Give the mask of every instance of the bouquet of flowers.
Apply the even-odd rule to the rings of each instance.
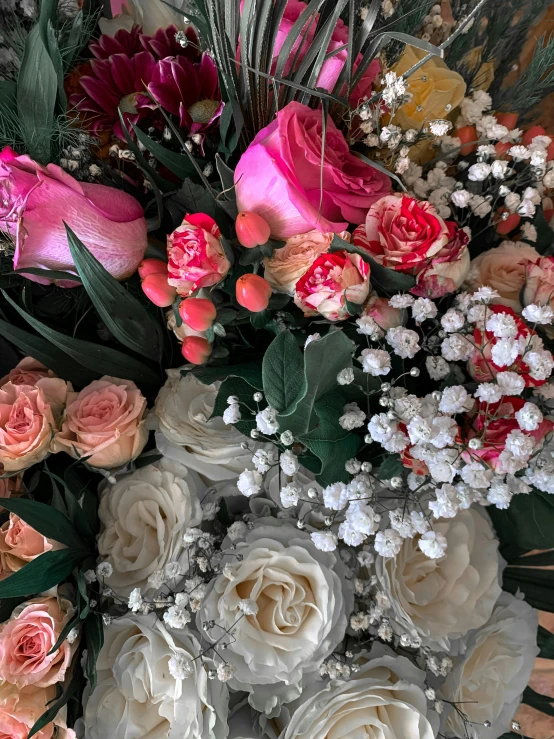
[[[554,133],[540,107],[554,88],[554,37],[536,35],[547,0],[192,0],[85,0],[1,0],[0,51],[0,552],[0,738],[5,739],[362,739],[516,739],[526,733],[516,713],[521,702],[553,718],[554,699],[529,685],[536,657],[554,659],[554,635],[539,622],[539,612],[554,612],[554,304]]]

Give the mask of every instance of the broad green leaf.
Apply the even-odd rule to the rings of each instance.
[[[380,466],[377,474],[378,480],[388,480],[394,477],[402,474],[405,469],[398,454],[389,454]]]
[[[204,367],[192,371],[192,374],[201,382],[205,384],[211,384],[217,381],[221,381],[231,377],[238,377],[244,380],[257,390],[263,389],[262,368],[261,363],[256,360],[250,363],[225,366]],[[181,370],[182,376],[186,376],[190,370]]]
[[[513,544],[527,550],[544,549],[554,548],[554,496],[534,489],[529,495],[522,495],[514,496],[507,510],[502,510],[490,505],[487,510],[492,520],[501,544]]]
[[[540,694],[530,687],[526,687],[524,691],[522,701],[523,703],[536,709],[549,716],[554,717],[554,698],[551,696],[547,696]]]
[[[67,107],[67,100],[64,87],[64,71],[62,59],[58,45],[54,28],[51,21],[49,20],[47,25],[46,42],[49,55],[56,73],[58,89],[58,95],[60,106],[64,111]]]
[[[16,274],[26,275],[30,274],[33,275],[42,276],[53,281],[58,280],[70,280],[80,284],[81,280],[80,277],[69,272],[60,270],[50,270],[39,268],[24,268],[15,270]]]
[[[220,386],[211,418],[220,417],[228,406],[227,399],[230,395],[235,395],[241,398],[251,398],[256,389],[245,380],[239,377],[228,377]],[[233,426],[246,436],[249,436],[251,430],[255,428],[256,424],[254,416],[250,416],[247,412],[243,412],[243,418]]]
[[[51,479],[52,485],[57,488],[58,483],[63,487],[65,496],[65,502],[67,510],[67,516],[70,521],[72,527],[80,537],[85,540],[94,542],[95,532],[92,527],[91,522],[89,518],[82,509],[77,496],[73,494],[66,482],[56,475],[47,470],[47,473]],[[92,495],[89,490],[82,490],[83,497],[88,495]],[[94,510],[97,510],[95,505]]]
[[[25,601],[25,596],[20,596],[18,597],[8,598],[4,598],[0,599],[0,623],[3,623],[9,619],[14,609],[23,602]]]
[[[540,649],[540,653],[538,656],[545,659],[554,659],[554,634],[543,627],[539,625],[537,637],[537,644]]]
[[[106,375],[134,381],[138,384],[159,385],[159,374],[144,363],[129,356],[117,350],[68,336],[51,328],[29,314],[14,302],[3,290],[2,292],[5,298],[24,319],[38,332],[45,338],[79,363],[100,375]]]
[[[282,331],[272,342],[266,351],[263,360],[262,369],[264,393],[268,404],[279,412],[283,412],[292,405],[299,395],[302,389],[304,380],[303,369],[304,364],[302,354],[294,337],[290,331]]]
[[[76,566],[89,554],[86,550],[63,549],[55,551],[47,551],[27,564],[21,569],[0,582],[0,599],[20,596],[30,596],[47,590],[60,583],[68,577]]]
[[[68,547],[83,548],[83,542],[68,517],[51,506],[36,501],[23,498],[11,498],[2,501],[3,507],[23,520],[34,529],[47,538],[52,539]]]
[[[67,232],[68,243],[73,261],[89,297],[109,330],[119,341],[133,351],[155,361],[159,361],[161,357],[161,344],[162,340],[158,323],[152,319],[145,307],[124,288],[102,265],[85,246],[67,224],[64,224]]]
[[[170,171],[182,180],[194,174],[195,170],[188,155],[180,154],[167,149],[160,144],[154,141],[145,133],[135,125],[131,123],[137,138],[158,161]]]
[[[86,642],[87,656],[86,669],[86,674],[90,682],[91,690],[95,689],[97,676],[96,667],[97,660],[104,641],[104,633],[101,615],[96,613],[90,613],[84,623],[84,634]]]
[[[508,566],[504,571],[502,585],[504,590],[515,594],[519,589],[523,593],[527,602],[535,608],[550,612],[554,612],[554,571],[519,567]]]

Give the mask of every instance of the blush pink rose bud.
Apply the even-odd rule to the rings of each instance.
[[[0,739],[27,739],[30,731],[36,722],[55,701],[57,697],[56,687],[39,688],[35,686],[27,686],[21,689],[7,681],[0,686]],[[36,739],[75,739],[76,735],[72,729],[68,729],[64,720],[65,710],[61,709],[57,714],[55,718],[35,734]]]
[[[168,281],[170,285],[176,288],[179,295],[188,296],[197,289],[204,287],[209,287],[217,284],[226,276],[230,268],[230,263],[225,254],[221,241],[220,231],[214,220],[206,214],[198,213],[193,215],[187,215],[182,224],[169,235],[167,241],[168,265]]]
[[[211,327],[216,317],[217,311],[213,302],[207,299],[201,298],[194,298],[190,297],[182,301],[179,307],[179,313],[184,323],[194,330],[201,332],[205,331]]]
[[[5,377],[0,380],[0,387],[10,382],[16,385],[34,385],[40,379],[44,377],[53,377],[57,376],[52,371],[48,369],[41,363],[31,357],[24,357]]]
[[[185,359],[192,364],[199,365],[204,364],[210,356],[212,350],[211,345],[204,337],[198,336],[188,336],[184,338],[182,345],[182,353]]]
[[[264,276],[275,292],[283,293],[294,296],[297,281],[307,272],[317,257],[328,251],[335,234],[331,232],[324,232],[314,229],[306,233],[288,237],[285,246],[275,249],[271,257],[264,259]],[[350,234],[346,231],[337,234],[344,240],[350,241]]]
[[[167,263],[161,260],[149,258],[141,261],[138,268],[139,277],[143,280],[148,274],[157,274],[159,273],[167,275],[168,269]]]
[[[61,379],[45,377],[40,379],[33,385],[16,385],[10,382],[0,387],[0,463],[6,472],[11,472],[23,470],[43,460],[51,452],[53,434],[58,430],[62,413],[70,386]]]
[[[252,212],[240,212],[237,217],[235,225],[237,237],[240,244],[246,248],[252,248],[266,243],[270,237],[270,227],[266,220],[257,214]]]
[[[401,310],[390,306],[388,299],[379,297],[375,294],[371,295],[364,308],[362,315],[366,315],[372,318],[383,331],[403,325],[403,316]]]
[[[5,576],[12,572],[16,572],[28,563],[45,552],[64,548],[62,545],[43,536],[15,514],[11,513],[9,519],[0,528],[0,554],[1,576]]]
[[[123,191],[98,184],[79,182],[55,164],[41,166],[25,155],[19,156],[7,146],[0,153],[0,220],[3,228],[16,238],[14,269],[37,268],[76,273],[69,249],[64,220],[90,251],[117,280],[124,280],[135,272],[147,248],[147,227],[142,207],[133,197]],[[27,274],[28,279],[44,284],[54,282],[46,277]],[[56,280],[61,287],[72,287],[81,283],[70,280]]]
[[[273,237],[283,239],[315,229],[324,232],[343,232],[349,223],[359,224],[363,222],[370,206],[377,200],[391,191],[390,179],[352,154],[343,135],[330,118],[327,120],[324,154],[322,162],[322,115],[320,110],[314,110],[297,102],[291,102],[279,111],[274,121],[258,133],[239,161],[235,170],[235,189],[239,211],[253,211],[263,217],[269,225]]]
[[[85,458],[88,465],[103,469],[111,469],[125,465],[138,457],[145,445],[148,437],[148,432],[145,427],[146,400],[134,382],[106,376],[98,380],[94,381],[78,393],[69,392],[61,430],[55,437],[54,446],[56,451],[64,451],[76,458]]]
[[[550,257],[542,257],[532,261],[528,261],[525,266],[525,283],[523,289],[523,305],[535,304],[543,306],[547,305],[554,306],[554,258]]]
[[[317,258],[303,277],[297,282],[294,300],[295,304],[303,311],[305,316],[310,316],[319,314],[331,321],[337,321],[346,319],[351,315],[347,306],[347,301],[357,305],[362,305],[368,297],[370,290],[370,266],[357,254],[351,254],[343,251],[323,254]]]
[[[31,600],[16,607],[8,621],[4,623],[0,632],[0,679],[14,684],[19,688],[31,685],[39,687],[47,687],[63,681],[78,644],[77,640],[71,645],[66,639],[53,653],[49,653],[56,643],[65,625],[72,617],[74,610],[68,602],[54,597],[44,597]]]
[[[238,279],[236,285],[236,298],[238,303],[243,307],[252,312],[259,312],[265,310],[269,303],[272,293],[271,285],[263,277],[253,274],[245,274]]]
[[[174,301],[177,295],[177,290],[168,283],[168,278],[167,273],[158,273],[149,273],[142,281],[141,285],[144,293],[152,303],[158,307],[169,307]]]

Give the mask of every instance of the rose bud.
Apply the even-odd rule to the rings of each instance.
[[[158,307],[169,307],[175,300],[177,293],[176,289],[168,284],[167,274],[161,273],[151,273],[146,276],[142,282],[142,289],[146,296]]]
[[[182,301],[179,307],[179,312],[183,322],[196,331],[204,331],[210,328],[216,316],[216,308],[212,301],[207,299],[190,297]]]
[[[167,274],[168,270],[168,266],[166,262],[157,259],[149,258],[143,260],[139,265],[138,270],[140,278],[143,279],[150,274]]]
[[[518,227],[521,220],[521,217],[516,213],[511,213],[505,208],[500,208],[498,211],[499,219],[495,225],[496,232],[501,235],[506,235]],[[508,213],[507,218],[502,218],[503,213]]]
[[[258,275],[252,274],[245,274],[238,279],[236,285],[236,297],[238,304],[252,312],[259,312],[265,310],[267,307],[272,293],[272,289],[269,283],[265,279]]]
[[[479,137],[476,128],[473,126],[465,126],[456,130],[455,136],[460,139],[462,145],[460,149],[460,153],[462,156],[466,156],[477,150],[477,141]]]
[[[518,119],[518,113],[496,113],[495,116],[498,123],[499,124],[504,126],[510,130],[512,130],[516,127]]]
[[[182,346],[182,354],[186,360],[193,364],[199,365],[205,363],[212,351],[211,345],[204,337],[196,336],[189,336],[184,339]]]
[[[246,248],[252,248],[266,243],[270,236],[270,226],[264,218],[253,212],[240,212],[237,217],[235,226],[237,237],[241,245]]]
[[[543,136],[547,135],[545,129],[539,125],[535,125],[525,131],[522,137],[522,144],[525,146],[529,146],[532,142],[535,137],[539,136]]]

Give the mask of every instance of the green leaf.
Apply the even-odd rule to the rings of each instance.
[[[78,283],[82,281],[79,276],[66,271],[56,270],[51,270],[39,268],[23,268],[15,270],[15,274],[28,275],[28,274],[42,276],[53,281],[60,280],[70,280]]]
[[[219,389],[214,408],[211,418],[221,417],[228,405],[226,400],[230,395],[234,395],[240,398],[251,398],[256,389],[245,380],[239,377],[229,377],[222,382]],[[232,425],[246,436],[249,436],[251,430],[256,428],[255,418],[244,413],[241,421]]]
[[[523,593],[527,602],[535,608],[550,612],[554,612],[554,571],[509,566],[504,570],[502,587],[509,592],[515,593],[519,590]]]
[[[102,265],[90,252],[68,225],[64,223],[66,229],[71,255],[84,287],[96,309],[109,330],[119,341],[133,351],[155,361],[160,360],[162,339],[158,323],[151,318],[145,307],[124,288]]]
[[[379,480],[388,480],[396,476],[401,475],[405,468],[404,467],[398,454],[390,454],[382,463],[379,468],[377,475]]]
[[[302,390],[304,378],[303,373],[303,359],[302,354],[294,337],[290,331],[283,331],[272,341],[263,358],[262,369],[264,394],[269,405],[279,412],[283,412],[293,404]]]
[[[526,687],[524,691],[522,701],[523,703],[532,707],[550,716],[554,716],[554,698],[550,696],[546,696],[538,693],[530,687]]]
[[[501,544],[513,544],[527,550],[544,549],[554,548],[554,496],[534,489],[529,495],[518,495],[513,498],[507,510],[502,510],[490,505],[487,510],[491,518]]]
[[[263,254],[261,248],[258,246],[248,249],[242,249],[240,253],[239,264],[243,266],[246,266],[258,264],[262,261],[264,255]]]
[[[539,657],[546,659],[554,659],[554,634],[543,627],[539,625],[537,636],[537,644],[540,649]]]
[[[261,311],[255,312],[250,314],[250,322],[253,327],[258,330],[264,329],[271,320],[272,313],[266,309]]]
[[[71,357],[77,362],[100,375],[107,375],[135,381],[138,385],[142,383],[158,386],[159,382],[159,374],[145,364],[145,363],[128,356],[120,351],[68,336],[51,328],[29,314],[20,307],[8,296],[6,292],[2,291],[5,298],[12,306],[32,327],[49,341]]]
[[[193,370],[192,373],[199,381],[205,384],[211,384],[215,382],[224,380],[230,377],[237,377],[243,379],[250,385],[257,390],[262,390],[263,386],[262,371],[262,366],[260,362],[256,360],[246,364],[241,364],[226,366],[222,366],[204,367],[197,370]],[[182,370],[181,375],[186,376],[190,370]]]
[[[533,224],[537,231],[537,237],[536,241],[530,244],[543,256],[551,256],[553,252],[552,248],[554,237],[554,233],[544,215],[542,208],[538,208]]]
[[[57,585],[68,577],[75,568],[90,553],[84,550],[64,549],[45,552],[27,564],[21,569],[0,582],[0,599],[21,596],[28,596],[43,592]]]
[[[175,190],[175,184],[164,178],[155,171],[150,165],[130,135],[123,115],[120,109],[118,109],[119,118],[125,137],[127,145],[134,155],[138,166],[143,172],[147,178],[151,183],[156,185],[162,192],[167,193]]]
[[[3,337],[19,348],[25,355],[34,357],[58,375],[80,387],[86,386],[99,376],[98,372],[90,371],[72,359],[42,337],[32,334],[9,323],[0,319],[0,331]]]
[[[304,376],[302,388],[297,397],[278,418],[281,431],[290,430],[296,435],[306,433],[313,428],[315,421],[313,417],[315,403],[324,395],[335,388],[337,374],[342,370],[352,366],[352,354],[354,347],[353,342],[339,329],[332,328],[326,336],[309,343],[304,352]]]
[[[8,620],[16,607],[25,601],[26,598],[23,595],[18,597],[10,598],[2,598],[0,601],[0,623],[3,623]]]
[[[44,165],[50,163],[54,115],[58,86],[57,74],[40,31],[39,25],[35,25],[28,34],[17,82],[17,96],[18,112],[22,127],[27,153],[33,159]]]
[[[101,615],[96,613],[90,613],[84,623],[84,634],[86,642],[87,655],[87,659],[85,671],[90,683],[91,690],[94,690],[97,678],[96,665],[98,657],[104,641],[104,633],[102,619]]]
[[[145,133],[134,124],[130,123],[138,139],[157,160],[170,171],[182,180],[194,174],[195,170],[188,155],[180,154],[167,149],[160,144],[154,141]]]
[[[54,68],[56,73],[58,90],[58,95],[60,106],[64,111],[67,107],[67,100],[64,87],[64,71],[62,59],[56,38],[54,27],[51,21],[49,20],[47,25],[46,40],[47,48]]]
[[[68,517],[51,506],[40,502],[23,498],[11,498],[2,501],[3,507],[23,520],[34,529],[47,538],[52,539],[68,547],[83,548],[83,542],[76,532],[74,527]]]

